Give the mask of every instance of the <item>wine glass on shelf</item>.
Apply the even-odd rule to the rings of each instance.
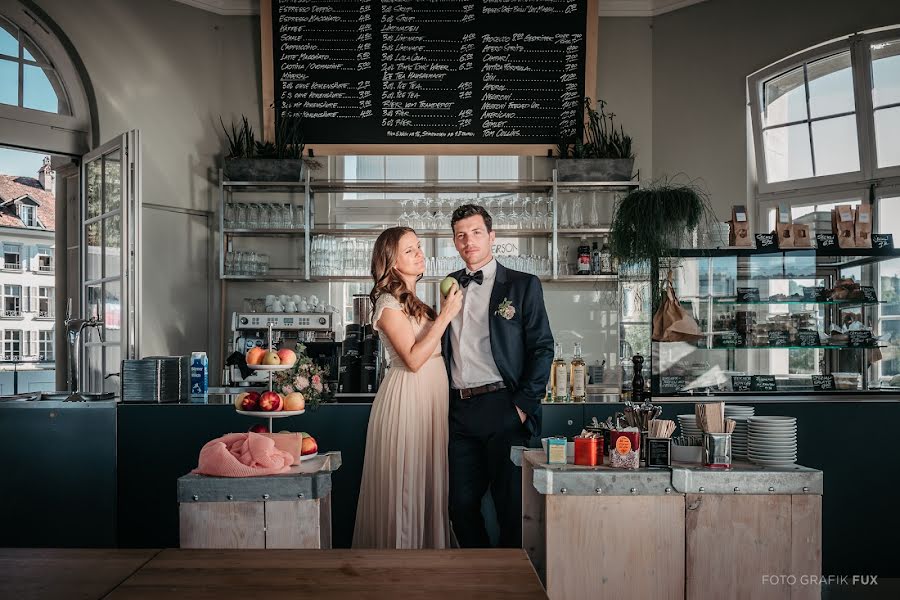
[[[409,211],[408,211],[411,201],[409,198],[403,198],[400,202],[401,210],[401,214],[398,221],[398,226],[409,226],[411,220]]]
[[[560,229],[566,229],[570,228],[570,223],[567,208],[568,204],[562,197],[558,197],[557,201],[558,219],[558,225]]]
[[[522,229],[535,229],[535,220],[531,210],[534,204],[530,194],[524,196],[522,204],[522,211],[521,215],[522,221]]]

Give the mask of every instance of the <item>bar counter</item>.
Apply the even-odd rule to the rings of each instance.
[[[11,488],[20,492],[0,497],[3,519],[0,525],[0,546],[161,548],[179,546],[176,481],[196,466],[200,448],[211,439],[228,432],[243,431],[262,420],[238,415],[230,404],[158,404],[17,402],[0,404],[0,450],[17,458],[6,476]],[[743,398],[741,404],[755,404],[758,414],[795,416],[798,420],[798,463],[824,471],[823,541],[823,572],[834,575],[873,574],[886,578],[900,576],[900,567],[893,557],[900,520],[893,506],[900,493],[900,480],[884,475],[895,471],[896,448],[891,436],[869,434],[878,423],[900,420],[900,402],[836,402],[755,403]],[[316,437],[320,452],[341,451],[342,467],[333,474],[333,547],[350,547],[371,403],[324,404],[301,415],[278,420],[275,430],[307,431]],[[619,403],[543,405],[543,436],[575,436],[594,416],[601,421],[623,407]],[[663,418],[674,419],[681,413],[693,412],[691,404],[663,402]],[[854,431],[866,440],[864,459],[852,446]],[[859,512],[861,497],[865,503],[864,513]],[[877,522],[868,515],[884,515]],[[539,448],[539,439],[528,444]],[[23,452],[22,440],[30,446]]]
[[[511,459],[522,468],[523,502],[523,544],[544,584],[550,599],[601,597],[628,597],[680,599],[755,597],[780,598],[818,598],[818,586],[767,585],[765,576],[799,574],[822,575],[821,551],[823,472],[805,467],[765,468],[747,463],[735,463],[730,470],[709,469],[694,465],[673,463],[673,467],[629,470],[562,464],[547,464],[545,451],[514,448]]]

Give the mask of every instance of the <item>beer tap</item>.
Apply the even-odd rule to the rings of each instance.
[[[77,358],[79,337],[85,328],[96,328],[100,341],[103,342],[101,328],[104,323],[95,316],[86,319],[72,317],[72,298],[68,298],[66,316],[64,323],[69,351],[69,387],[70,395],[64,400],[68,402],[85,401],[84,397],[79,390],[78,381],[78,363]]]

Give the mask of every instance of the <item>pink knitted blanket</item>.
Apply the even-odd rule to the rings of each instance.
[[[273,440],[261,434],[250,432],[248,433],[230,433],[211,441],[204,445],[200,452],[198,467],[191,472],[210,476],[231,477],[245,477],[287,473],[294,461],[290,453],[277,449]]]

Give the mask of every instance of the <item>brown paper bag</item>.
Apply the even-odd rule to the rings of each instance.
[[[753,242],[749,230],[749,223],[744,206],[738,205],[732,207],[732,216],[729,222],[729,245],[740,247],[751,247]]]
[[[809,225],[801,224],[792,224],[794,247],[811,247],[813,246]]]
[[[659,307],[653,317],[652,326],[653,333],[652,337],[653,341],[669,342],[680,341],[693,342],[705,337],[693,317],[681,306],[669,280],[666,284],[666,293]]]
[[[862,204],[855,210],[855,247],[862,248],[872,248],[871,234],[872,230],[872,218],[871,205],[866,204]]]
[[[854,213],[853,208],[849,205],[838,205],[833,209],[832,216],[833,232],[837,238],[838,246],[842,248],[851,248],[855,247],[854,225]]]
[[[777,223],[774,233],[775,233],[777,242],[778,248],[792,248],[795,246],[793,232],[793,225],[789,223],[785,224],[781,223]]]

